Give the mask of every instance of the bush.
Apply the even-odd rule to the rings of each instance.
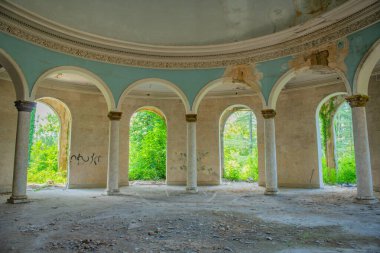
[[[337,183],[342,184],[346,183],[347,184],[355,184],[356,182],[356,171],[355,160],[354,156],[350,155],[351,156],[345,156],[338,160],[338,168]]]
[[[353,155],[349,155],[343,157],[338,160],[338,170],[337,170],[333,168],[328,168],[326,165],[325,159],[322,160],[322,162],[323,182],[326,184],[334,185],[335,184],[355,184],[356,182],[356,172],[355,159]]]
[[[55,171],[54,169],[48,168],[45,169],[40,171],[35,167],[36,168],[30,169],[28,171],[28,183],[44,184],[45,183],[52,182],[55,184],[65,184],[66,182],[67,175],[66,171]]]
[[[139,111],[131,118],[130,137],[130,150],[129,173],[129,180],[157,180],[166,178],[166,145],[167,137],[165,120],[156,113],[148,111]]]

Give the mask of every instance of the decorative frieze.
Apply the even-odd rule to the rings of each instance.
[[[273,118],[276,116],[276,111],[272,109],[265,109],[261,111],[264,118],[264,119],[268,119]]]
[[[197,120],[197,114],[186,114],[186,121],[189,122],[196,122]]]
[[[110,111],[107,116],[109,116],[107,117],[111,120],[120,120],[122,115],[122,112],[112,111]]]
[[[23,101],[19,100],[14,102],[17,109],[19,111],[31,112],[36,106],[36,103],[35,102],[27,101]]]
[[[255,63],[291,55],[303,55],[307,52],[317,49],[322,52],[321,48],[335,43],[346,36],[377,22],[380,20],[380,3],[374,3],[332,24],[323,26],[309,33],[305,32],[291,36],[273,45],[256,47],[248,41],[244,50],[237,51],[203,51],[191,53],[177,54],[166,52],[153,51],[119,46],[115,47],[90,40],[86,40],[48,28],[19,15],[8,10],[0,12],[0,30],[13,36],[53,50],[83,58],[110,63],[123,65],[144,67],[149,68],[176,68],[180,69],[193,68],[212,68]],[[344,66],[334,66],[331,64],[341,65],[345,58],[340,57],[335,60],[331,60],[333,53],[329,48],[328,65],[331,67],[340,68],[345,71]],[[324,56],[320,54],[324,60],[320,62],[326,64]]]
[[[369,99],[370,98],[366,95],[357,94],[357,95],[350,96],[345,98],[346,100],[349,104],[351,108],[356,107],[365,107]]]

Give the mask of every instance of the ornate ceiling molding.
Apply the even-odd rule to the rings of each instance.
[[[56,51],[87,59],[122,65],[150,68],[167,68],[176,69],[199,68],[217,68],[240,64],[249,64],[302,53],[316,47],[319,47],[338,40],[361,29],[368,27],[380,20],[380,2],[373,0],[354,0],[302,25],[291,28],[281,32],[266,36],[241,42],[210,46],[178,47],[169,47],[137,44],[113,40],[85,33],[61,26],[17,7],[6,1],[0,2],[0,31],[4,32],[21,39]]]

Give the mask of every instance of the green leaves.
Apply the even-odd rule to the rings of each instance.
[[[130,147],[129,170],[129,180],[157,180],[166,178],[166,150],[167,132],[165,120],[162,117],[155,113],[150,111],[140,111],[135,113],[131,119],[130,130]]]
[[[255,117],[251,111],[237,111],[230,115],[225,124],[223,136],[224,146],[224,178],[236,181],[251,179],[257,182],[258,178],[258,167],[257,144],[257,126]]]
[[[32,144],[30,150],[30,155],[28,173],[28,183],[45,183],[49,181],[53,181],[56,183],[65,183],[66,179],[66,171],[62,172],[58,172],[58,142],[60,126],[59,119],[54,113],[48,114],[46,118],[41,119],[37,111],[37,119],[35,123],[35,126],[30,129],[30,137],[33,136]]]

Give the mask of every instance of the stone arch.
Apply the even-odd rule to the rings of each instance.
[[[315,115],[316,119],[315,118],[316,126],[316,131],[317,143],[318,149],[317,147],[318,164],[319,182],[320,188],[323,188],[324,184],[323,182],[322,167],[322,152],[321,135],[321,131],[319,121],[319,113],[321,108],[323,104],[329,100],[330,98],[341,95],[346,95],[349,93],[345,92],[335,92],[331,94],[330,94],[321,100],[318,105],[316,109]]]
[[[151,106],[147,105],[148,106],[142,106],[133,111],[130,115],[129,122],[129,127],[128,138],[129,140],[128,145],[130,145],[130,134],[131,128],[132,116],[137,113],[143,111],[149,111],[154,113],[158,115],[163,118],[165,122],[166,128],[167,133],[168,133],[168,129],[167,118],[164,112],[159,108],[155,106]],[[168,176],[168,139],[166,136],[166,154],[165,173],[165,180],[167,180]],[[129,146],[128,153],[128,157],[130,157],[131,148]],[[129,160],[128,163],[128,179],[129,177],[129,168],[130,170],[129,164]]]
[[[276,109],[276,104],[279,96],[282,90],[285,86],[292,78],[305,71],[311,68],[310,66],[306,66],[299,69],[292,68],[280,77],[276,82],[273,87],[272,87],[266,107],[270,109]],[[334,70],[337,73],[344,83],[348,94],[351,94],[351,89],[348,81],[346,76],[341,70],[337,68],[333,68],[325,66],[317,66],[321,68],[326,68],[330,70]]]
[[[185,108],[187,114],[188,113],[190,112],[190,105],[188,99],[185,94],[178,86],[171,82],[163,79],[157,78],[146,78],[136,81],[128,86],[123,92],[119,99],[117,106],[117,109],[120,111],[122,107],[122,104],[126,97],[133,89],[142,84],[149,82],[154,82],[159,83],[167,87],[172,90],[178,95],[182,102]]]
[[[375,66],[380,59],[380,39],[374,43],[374,44],[367,52],[363,58],[362,59],[356,71],[353,82],[353,94],[359,94],[368,95],[368,90],[369,82],[371,75],[372,72]]]
[[[220,181],[223,176],[224,172],[224,138],[223,140],[224,132],[224,127],[226,122],[230,116],[234,113],[233,109],[240,109],[242,108],[250,110],[257,119],[255,112],[250,106],[243,104],[234,104],[226,107],[221,114],[219,118],[219,150],[220,170]]]
[[[197,113],[200,105],[207,93],[210,91],[214,88],[226,81],[230,81],[233,82],[230,79],[226,78],[220,78],[215,80],[214,80],[205,85],[198,93],[195,98],[192,107],[192,113]],[[258,94],[262,102],[263,106],[265,105],[265,101],[264,97],[261,92]],[[262,91],[257,83],[254,84],[258,87],[258,90]]]
[[[41,75],[37,80],[32,89],[31,96],[32,99],[35,99],[36,93],[39,85],[42,80],[43,80],[49,75],[60,72],[66,72],[79,74],[84,76],[87,78],[100,90],[104,97],[106,101],[107,105],[109,111],[114,110],[116,109],[115,105],[115,101],[112,93],[110,89],[106,83],[98,76],[92,72],[86,69],[80,67],[72,66],[59,66],[61,67],[56,67],[48,70]]]
[[[9,75],[13,83],[15,89],[16,95],[16,99],[19,100],[29,100],[29,90],[27,82],[23,73],[21,69],[18,65],[4,50],[0,48],[0,64],[5,68]]]
[[[67,171],[66,184],[69,188],[70,184],[70,158],[71,136],[72,116],[69,107],[62,100],[51,97],[39,97],[41,98],[36,98],[35,102],[41,102],[45,104],[51,108],[55,112],[58,117],[60,124],[59,145],[58,164],[59,168],[62,164]]]

